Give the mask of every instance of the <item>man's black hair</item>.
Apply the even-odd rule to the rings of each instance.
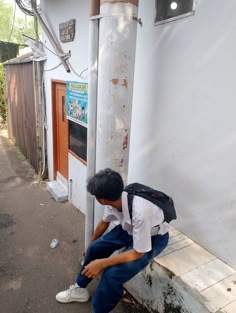
[[[102,170],[101,170],[88,180],[87,185],[87,191],[93,195],[97,198],[100,198],[105,199],[110,201],[114,201],[118,200],[121,196],[124,186],[123,181],[121,175],[117,172],[114,171],[109,168],[106,169]]]

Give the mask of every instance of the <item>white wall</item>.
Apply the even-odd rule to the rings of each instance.
[[[66,3],[62,0],[52,1],[54,0],[49,0],[45,1],[41,1],[42,9],[42,14],[47,24],[59,42],[59,24],[70,20],[71,19],[76,19],[76,30],[74,42],[62,43],[60,42],[61,47],[65,53],[71,51],[71,57],[69,60],[75,72],[79,74],[88,67],[88,37],[89,15],[89,1],[77,0],[67,0]],[[87,81],[87,71],[83,74],[82,78],[78,77],[72,70],[71,73],[67,73],[62,65],[54,70],[46,71],[56,66],[61,62],[56,55],[45,49],[48,57],[44,69],[45,84],[47,108],[47,120],[48,124],[47,137],[48,157],[49,179],[53,181],[53,144],[52,121],[51,83],[52,78],[53,80]],[[84,212],[86,209],[86,200],[83,194],[85,194],[86,182],[86,166],[71,155],[69,153],[69,179],[73,179],[72,186],[72,203]],[[49,48],[54,51],[47,37],[44,34],[43,39],[43,43]],[[78,195],[82,195],[79,201],[78,199]]]
[[[194,16],[157,26],[153,24],[155,13],[155,0],[149,0],[148,6],[146,0],[140,0],[139,15],[142,19],[143,27],[138,29],[132,123],[129,176],[129,181],[140,181],[165,191],[174,197],[179,218],[175,224],[180,230],[199,243],[223,260],[236,267],[236,253],[234,240],[236,233],[234,222],[236,218],[236,176],[234,172],[236,156],[236,129],[235,82],[236,64],[235,60],[236,50],[236,21],[235,17],[236,7],[236,0],[226,0],[223,5],[221,0],[198,0],[196,4],[196,11]]]
[[[70,188],[69,188],[71,199],[69,199],[74,206],[78,208],[85,214],[86,212],[86,184],[85,184],[87,176],[87,169],[82,162],[79,162],[73,155],[69,153],[69,180]]]

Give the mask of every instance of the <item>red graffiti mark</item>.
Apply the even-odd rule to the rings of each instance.
[[[123,79],[123,83],[122,86],[125,86],[123,87],[128,88],[128,83],[127,79]]]
[[[126,149],[128,144],[128,135],[127,133],[123,141],[123,149]]]
[[[112,82],[115,86],[118,84],[119,80],[120,79],[116,79],[114,78],[113,77]]]

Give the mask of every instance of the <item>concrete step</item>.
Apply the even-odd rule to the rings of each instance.
[[[177,230],[171,227],[170,232],[170,239],[168,247],[164,250],[162,254],[153,260],[145,269],[125,285],[127,289],[138,301],[142,303],[152,312],[166,313],[166,312],[201,313],[236,313],[236,270],[220,260],[208,251]]]
[[[51,181],[47,183],[47,189],[48,191],[57,202],[64,202],[68,200],[68,192],[64,186],[62,184],[55,180],[56,181]]]

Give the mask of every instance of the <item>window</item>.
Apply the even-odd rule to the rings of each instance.
[[[194,4],[195,0],[156,0],[156,13],[155,22],[158,24],[173,20],[178,19],[194,14]]]
[[[78,157],[86,162],[87,160],[87,128],[81,125],[69,120],[69,150],[73,152]]]

